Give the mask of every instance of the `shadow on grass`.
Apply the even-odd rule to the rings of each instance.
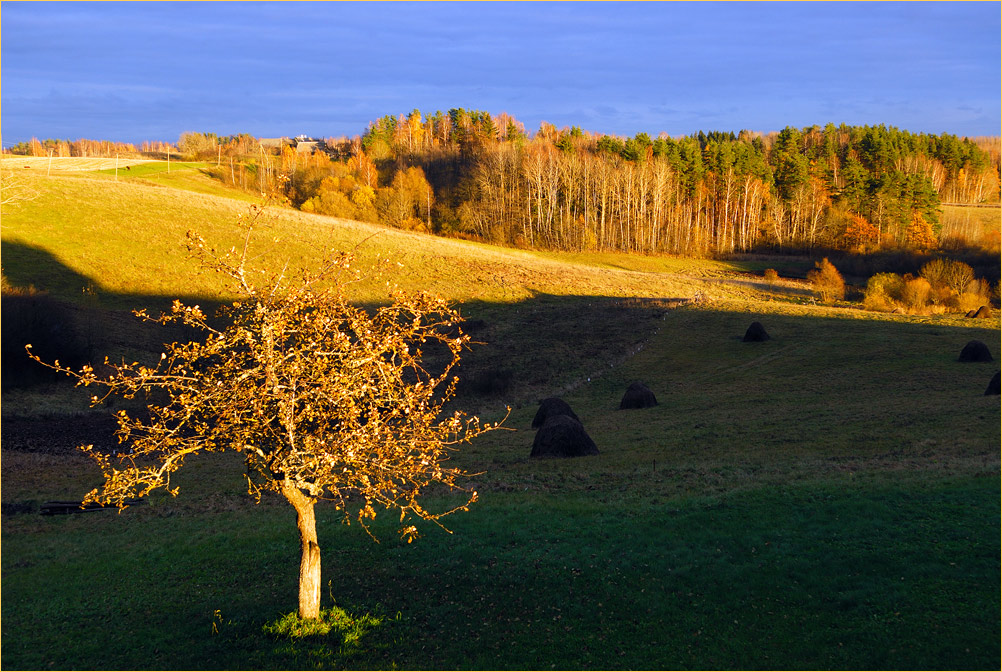
[[[732,331],[729,336],[739,338],[756,315],[738,312],[677,310],[688,297],[637,298],[536,294],[530,299],[511,304],[469,300],[461,305],[468,332],[477,344],[464,357],[458,372],[460,383],[455,403],[479,413],[532,404],[545,397],[569,392],[599,377],[604,377],[650,345],[663,327],[681,321],[689,324],[688,333],[677,330],[679,338],[671,344],[672,350],[685,351],[688,341],[708,343],[718,338],[721,327]],[[197,339],[198,334],[177,325],[164,326],[141,322],[129,313],[132,308],[149,308],[151,313],[168,309],[173,300],[202,305],[210,314],[217,304],[203,295],[163,296],[148,294],[117,294],[102,288],[99,281],[69,268],[46,250],[15,242],[2,241],[4,271],[9,285],[15,288],[36,287],[60,302],[92,358],[101,361],[106,354],[116,360],[122,352],[159,353],[164,342]],[[840,336],[847,331],[879,334],[878,340],[907,332],[944,330],[913,322],[885,323],[875,330],[847,317],[777,316],[767,319],[766,330],[777,324],[777,341],[767,348],[811,340],[841,338],[841,352],[852,344]],[[23,343],[42,340],[29,334],[8,338],[8,324],[5,320],[4,357],[23,357]],[[994,326],[970,321],[968,333],[987,333]],[[713,313],[708,319],[685,318],[666,320],[669,314],[689,315]],[[939,321],[952,330],[967,323]],[[967,340],[958,332],[957,353]],[[711,375],[703,363],[696,377]],[[882,347],[867,336],[875,352]],[[838,361],[840,353],[825,353]],[[871,357],[869,353],[859,352],[857,357]],[[860,312],[860,317],[877,317]]]
[[[523,404],[547,396],[554,384],[562,387],[587,377],[590,371],[620,360],[648,336],[658,318],[689,300],[685,297],[650,299],[535,294],[533,298],[516,304],[467,301],[461,307],[467,320],[464,328],[477,343],[462,361],[457,402],[472,400],[502,409],[505,403]],[[170,296],[113,293],[102,287],[99,281],[68,267],[44,249],[5,240],[2,245],[6,283],[15,289],[35,287],[73,318],[65,321],[87,344],[88,356],[100,362],[106,355],[116,360],[123,351],[159,353],[164,342],[195,339],[199,335],[178,325],[163,326],[145,323],[131,316],[131,309],[148,308],[152,314],[168,309],[174,299],[190,305],[200,304],[210,315],[219,304],[202,295]],[[4,350],[11,358],[22,359],[24,343],[42,340],[29,333],[13,334],[4,340]],[[50,360],[59,356],[57,349],[45,357]],[[435,356],[425,352],[433,366]]]
[[[456,535],[429,534],[423,543],[373,545],[365,534],[348,534],[333,511],[320,512],[326,573],[336,579],[342,605],[383,605],[406,618],[326,610],[327,633],[292,635],[296,625],[270,619],[293,602],[297,543],[290,511],[246,506],[201,510],[151,508],[117,517],[53,520],[4,514],[4,667],[201,668],[303,669],[312,667],[444,669],[609,668],[870,668],[902,667],[998,669],[998,627],[998,406],[980,395],[996,364],[956,364],[961,347],[972,336],[998,341],[998,329],[979,323],[851,319],[847,313],[774,314],[670,308],[653,299],[539,295],[518,304],[465,303],[466,318],[482,321],[474,337],[485,342],[464,361],[464,371],[514,372],[500,402],[565,392],[603,452],[585,462],[529,462],[529,433],[499,433],[456,457],[461,466],[487,469],[483,502],[451,525]],[[39,499],[30,488],[73,466],[47,459],[4,474],[4,502]],[[626,382],[642,378],[663,403],[642,413],[617,410]],[[37,250],[12,248],[28,263],[46,265],[68,285],[86,280]],[[212,462],[204,472],[189,472],[195,497],[237,496],[214,488],[219,471]],[[248,616],[210,639],[207,614],[219,606]],[[751,320],[761,320],[773,340],[748,345],[740,339]],[[110,623],[106,614],[150,628],[137,637]],[[526,430],[535,407],[512,417],[512,424]],[[137,332],[123,328],[115,342],[132,343]],[[168,297],[127,297],[140,307]],[[32,281],[24,270],[12,282]]]
[[[24,349],[26,344],[32,344],[34,352],[46,361],[59,360],[75,368],[87,363],[99,364],[106,354],[114,360],[127,351],[161,351],[163,343],[197,337],[192,329],[176,324],[166,326],[143,322],[130,313],[132,309],[149,308],[152,315],[168,309],[174,299],[216,310],[213,302],[197,296],[173,297],[109,292],[96,280],[67,267],[48,251],[28,245],[4,240],[0,246],[4,264],[2,368],[2,384],[4,389],[50,383],[63,378],[29,360]]]
[[[64,264],[47,250],[24,243],[2,240],[0,244],[0,253],[3,259],[3,274],[9,286],[20,289],[34,288],[62,301],[81,307],[99,307],[107,309],[168,308],[174,299],[206,305],[208,298],[196,295],[167,297],[147,294],[123,294],[110,291],[103,287],[98,279],[80,273]]]

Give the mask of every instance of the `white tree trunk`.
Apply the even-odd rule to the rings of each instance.
[[[301,562],[299,576],[299,617],[303,619],[315,619],[319,617],[320,606],[321,562],[320,550],[317,539],[315,511],[314,512],[315,500],[305,495],[297,488],[289,483],[283,487],[283,494],[293,506],[297,514],[297,523],[301,544]]]

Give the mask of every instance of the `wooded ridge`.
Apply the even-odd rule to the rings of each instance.
[[[995,251],[999,245],[999,232],[953,231],[941,218],[942,204],[993,205],[1000,202],[1000,138],[962,138],[949,134],[913,133],[884,125],[787,127],[778,133],[704,132],[677,138],[639,133],[631,139],[544,124],[531,136],[513,116],[453,108],[446,113],[389,115],[373,121],[362,136],[304,143],[293,140],[269,148],[248,135],[182,134],[177,149],[190,157],[217,161],[212,173],[221,180],[253,191],[276,192],[304,211],[449,235],[463,235],[505,245],[553,250],[661,253],[701,256],[766,248],[807,249],[823,248],[863,253],[889,249],[932,250],[942,247],[973,247]]]

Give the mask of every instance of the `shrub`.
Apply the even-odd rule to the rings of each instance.
[[[775,284],[779,279],[778,273],[775,269],[769,268],[764,271],[763,276],[765,280],[770,286]]]
[[[904,279],[903,287],[901,291],[901,302],[908,311],[914,313],[918,313],[923,312],[929,301],[932,287],[928,281],[921,277],[913,277],[907,274]]]
[[[991,304],[992,294],[990,283],[984,279],[978,279],[970,282],[965,289],[965,291],[954,297],[952,303],[955,307],[957,311],[965,313],[976,310],[982,306]]]
[[[951,261],[943,258],[937,258],[928,262],[922,266],[919,273],[920,277],[926,279],[934,289],[939,289],[948,285],[945,280],[948,268]]]
[[[845,295],[845,282],[835,266],[825,257],[821,262],[816,262],[815,269],[806,274],[814,289],[820,296],[823,302],[828,303],[843,299]]]
[[[974,269],[966,263],[950,259],[938,258],[924,264],[919,273],[931,285],[930,298],[933,303],[939,304],[949,309],[966,313],[970,310],[975,310],[981,306],[989,304],[991,299],[991,289],[987,281],[976,279]]]
[[[904,283],[902,277],[894,273],[879,273],[869,278],[864,295],[864,307],[869,310],[888,312],[892,311],[897,307],[897,302],[900,298]]]
[[[301,206],[301,211],[348,219],[356,218],[357,210],[354,204],[350,201],[349,197],[338,191],[332,190],[321,190],[317,195],[305,201]]]
[[[957,294],[962,294],[975,279],[975,273],[971,266],[961,262],[951,260],[947,265],[944,274],[944,282],[951,290]]]

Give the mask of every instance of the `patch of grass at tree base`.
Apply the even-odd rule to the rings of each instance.
[[[337,606],[321,610],[318,619],[301,619],[297,612],[290,612],[262,627],[262,632],[279,640],[275,650],[279,655],[310,667],[325,667],[333,659],[347,659],[364,651],[367,643],[362,640],[370,633],[385,623],[389,624],[400,618],[399,613],[396,619],[374,616],[368,613],[358,617]]]

